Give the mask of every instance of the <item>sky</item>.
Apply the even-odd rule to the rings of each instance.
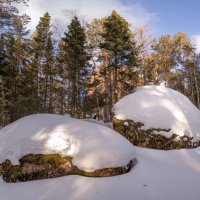
[[[67,9],[70,10],[76,10],[79,16],[81,15],[88,20],[95,18],[100,18],[105,16],[109,16],[114,9],[127,20],[132,26],[132,30],[139,26],[147,26],[152,34],[156,37],[158,37],[163,34],[170,34],[174,35],[178,32],[184,32],[194,41],[197,47],[200,52],[200,25],[199,21],[200,17],[200,0],[29,0],[29,7],[20,6],[20,10],[27,13],[32,19],[32,21],[29,26],[30,29],[34,30],[34,28],[38,23],[39,19],[44,13],[44,12],[48,11],[54,20],[56,19],[63,23],[67,22],[66,16],[63,14],[63,10]]]

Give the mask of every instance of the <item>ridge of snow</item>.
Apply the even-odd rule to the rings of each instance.
[[[142,129],[158,128],[167,129],[171,129],[170,133],[162,131],[157,133],[169,137],[174,133],[180,136],[185,136],[193,137],[193,140],[200,140],[200,112],[198,108],[196,108],[188,98],[182,94],[176,91],[166,87],[162,85],[156,86],[148,85],[150,86],[144,86],[139,88],[133,93],[124,97],[120,100],[114,105],[114,111],[116,119],[124,120],[128,119],[136,122],[140,122],[144,124],[144,128],[143,126]]]
[[[32,115],[20,119],[0,130],[0,163],[1,163],[8,159],[14,164],[18,164],[21,157],[28,154],[59,154],[63,156],[73,156],[73,164],[86,171],[93,171],[97,169],[111,167],[118,167],[127,165],[128,162],[134,158],[134,149],[131,143],[113,130],[111,129],[95,123],[86,122],[82,120],[74,119],[68,116],[64,116],[48,114],[38,114]]]

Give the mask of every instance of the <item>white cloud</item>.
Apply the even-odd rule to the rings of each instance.
[[[107,16],[111,14],[112,10],[116,10],[121,15],[130,23],[131,23],[133,28],[139,26],[143,26],[147,25],[151,26],[151,22],[157,18],[156,13],[151,13],[146,10],[138,3],[134,4],[133,3],[124,5],[120,0],[100,0],[102,1],[96,0],[55,0],[29,0],[29,7],[20,6],[20,11],[25,12],[31,17],[32,20],[29,26],[29,28],[33,30],[38,23],[40,17],[47,11],[48,11],[53,18],[59,19],[63,21],[67,21],[66,17],[62,14],[64,9],[69,9],[69,10],[73,9],[77,10],[79,15],[86,16],[88,20],[95,18],[99,18]]]
[[[196,35],[193,35],[191,38],[193,44],[195,45],[197,53],[200,53],[200,34]]]

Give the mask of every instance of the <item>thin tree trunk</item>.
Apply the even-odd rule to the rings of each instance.
[[[194,68],[194,76],[196,89],[197,95],[197,107],[200,108],[200,95],[199,90],[198,83],[196,75],[196,71]]]

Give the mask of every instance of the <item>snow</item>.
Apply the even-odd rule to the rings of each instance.
[[[133,93],[124,97],[120,101],[115,104],[114,109],[115,116],[117,119],[124,120],[129,119],[135,122],[140,122],[144,124],[144,127],[141,128],[145,130],[150,128],[154,128],[171,129],[169,133],[164,131],[160,132],[155,132],[165,136],[170,137],[174,133],[180,136],[186,135],[192,137],[194,141],[200,140],[200,112],[191,102],[187,97],[180,93],[176,91],[166,87],[164,85],[156,86],[144,86],[139,88]]]
[[[70,116],[65,116],[46,114],[36,114],[21,119],[5,127],[0,130],[0,163],[1,163],[8,159],[14,164],[18,164],[19,159],[25,155],[32,153],[33,154],[59,154],[63,156],[73,156],[73,164],[86,171],[93,171],[102,168],[126,166],[131,159],[136,158],[131,143],[113,130],[98,124],[87,122],[69,117]]]
[[[129,173],[118,176],[103,178],[91,178],[72,175],[64,177],[52,179],[10,184],[0,181],[0,200],[11,200],[15,199],[26,200],[53,200],[57,199],[61,200],[65,199],[72,200],[89,200],[87,199],[96,200],[108,199],[111,200],[134,200],[132,199],[141,200],[188,200],[199,200],[200,192],[199,188],[200,182],[200,148],[188,150],[188,149],[166,151],[138,148],[133,146],[138,161],[135,167]]]
[[[103,126],[109,127],[109,128],[113,129],[113,124],[110,122],[105,122],[102,120],[95,119],[89,118],[83,119],[85,121],[91,122],[99,124]]]
[[[124,122],[125,127],[126,126],[129,126],[129,123],[128,122]]]
[[[0,130],[0,162],[6,158],[8,158],[17,163],[19,158],[28,153],[59,153],[63,155],[72,155],[76,164],[80,167],[91,170],[96,168],[108,166],[125,165],[133,158],[137,158],[137,163],[129,173],[118,176],[110,177],[92,178],[73,175],[58,178],[18,183],[5,183],[0,176],[0,200],[11,200],[15,199],[26,200],[53,200],[57,199],[62,200],[66,199],[71,200],[89,200],[87,199],[98,200],[106,199],[115,200],[131,200],[135,199],[140,200],[189,200],[198,200],[200,195],[199,184],[200,186],[200,148],[165,151],[159,150],[147,149],[133,146],[119,134],[108,128],[101,125],[80,120],[73,119],[68,116],[63,116],[43,114],[29,116],[21,119]]]

